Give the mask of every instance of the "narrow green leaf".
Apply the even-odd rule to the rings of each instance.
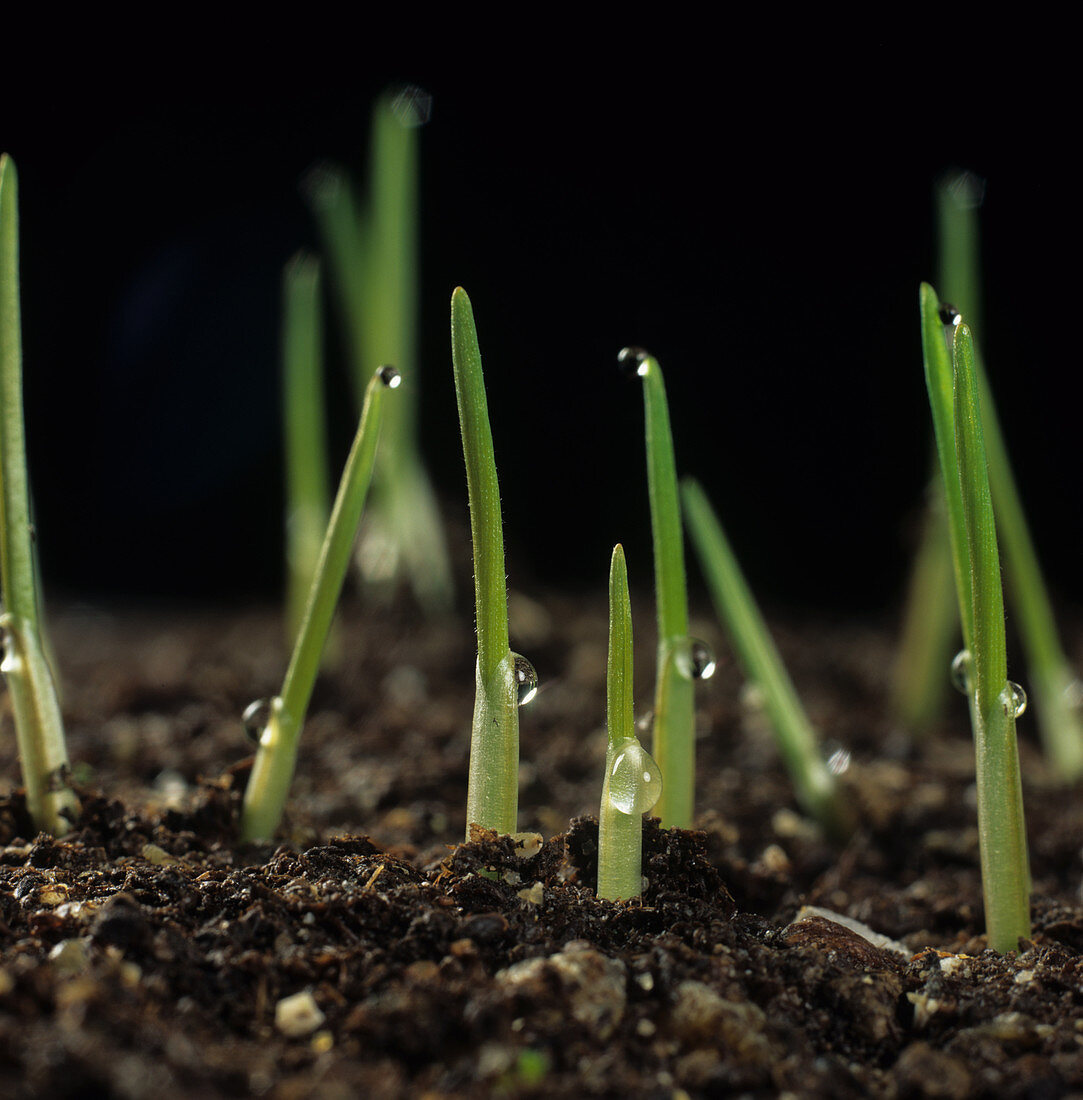
[[[681,484],[685,521],[715,606],[748,680],[759,688],[784,762],[801,806],[836,838],[847,835],[852,829],[851,816],[842,803],[834,775],[827,768],[817,738],[718,519],[698,482],[686,477]]]
[[[1030,936],[1029,877],[1015,721],[1016,710],[1007,676],[1003,597],[992,498],[989,483],[971,336],[966,324],[957,326],[953,343],[955,447],[972,585],[972,630],[970,648],[972,708],[976,750],[979,833],[988,938],[990,946],[999,951],[1016,950],[1019,938]]]
[[[273,701],[270,719],[263,732],[246,791],[240,829],[244,840],[265,839],[271,837],[280,822],[295,768],[300,735],[320,665],[321,657],[351,558],[353,545],[372,475],[379,435],[385,389],[396,388],[401,378],[392,367],[380,367],[370,380],[359,425],[342,475],[304,615],[279,697]]]
[[[657,360],[643,349],[627,348],[620,353],[621,362],[633,367],[643,380],[648,480],[653,542],[658,631],[658,652],[653,734],[653,751],[666,783],[657,810],[664,826],[691,827],[694,814],[695,764],[694,695],[692,679],[680,668],[688,646],[688,611],[681,520],[673,443],[663,375]]]
[[[952,363],[944,337],[944,326],[940,316],[940,303],[932,287],[922,282],[919,295],[922,342],[926,382],[933,420],[937,451],[941,469],[944,474],[944,488],[953,563],[965,646],[969,649],[973,633],[973,602],[971,592],[971,579],[967,555],[967,536],[959,480],[947,472],[955,469],[954,385]]]
[[[18,210],[17,177],[14,163],[7,154],[0,154],[0,593],[3,599],[2,625],[6,654],[0,667],[9,688],[29,813],[38,828],[59,836],[78,812],[78,803],[67,782],[68,759],[55,683],[43,650],[38,613],[40,605],[30,530],[28,478],[23,415],[21,330],[18,271]]]
[[[471,303],[461,286],[452,293],[451,326],[454,376],[467,479],[474,562],[477,642],[476,696],[471,743],[467,813],[467,840],[474,825],[505,833],[514,833],[517,822],[519,746],[518,695],[515,659],[509,648],[506,577],[499,490],[479,346]]]
[[[295,638],[300,627],[321,548],[329,514],[329,489],[325,458],[328,446],[324,406],[322,371],[322,318],[319,301],[320,282],[318,261],[302,252],[286,266],[283,278],[283,401],[286,466],[288,595],[287,612],[291,638]]]

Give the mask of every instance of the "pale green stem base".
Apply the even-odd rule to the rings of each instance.
[[[678,648],[687,639],[677,638],[660,642],[658,654],[658,675],[652,736],[652,754],[658,765],[664,784],[663,793],[655,808],[663,827],[690,828],[693,822],[695,790],[694,682],[679,670],[677,659]]]
[[[626,745],[610,745],[606,755],[606,769],[599,814],[599,837],[597,898],[616,901],[638,897],[642,891],[641,861],[642,857],[642,814],[627,814],[617,809],[610,801],[610,778],[615,760]]]
[[[68,758],[63,733],[63,726],[50,669],[34,630],[18,622],[10,615],[4,615],[4,628],[9,634],[8,652],[0,669],[4,673],[10,694],[25,785],[28,810],[36,827],[55,836],[67,833],[79,810],[79,802],[67,783]]]
[[[479,660],[476,669],[476,693],[471,742],[468,788],[466,840],[470,840],[473,826],[482,825],[502,835],[515,833],[517,828],[519,746],[518,689],[514,672],[514,657],[509,650],[487,681],[482,677]]]

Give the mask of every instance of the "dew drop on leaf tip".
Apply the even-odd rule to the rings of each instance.
[[[389,365],[384,365],[378,368],[377,373],[384,385],[390,389],[398,388],[401,384],[402,378],[396,367]]]
[[[538,677],[533,665],[528,659],[516,653],[513,657],[513,674],[516,682],[518,702],[520,707],[529,703],[537,695],[538,685]]]
[[[962,313],[953,305],[946,302],[941,302],[938,311],[939,318],[942,324],[949,327],[954,327],[959,325],[962,321]]]
[[[649,810],[658,802],[662,792],[662,780],[659,766],[636,738],[628,740],[614,758],[610,771],[608,793],[609,801],[617,810],[628,815],[641,814]]]
[[[637,346],[628,346],[621,349],[617,356],[618,364],[623,372],[630,377],[637,376],[645,376],[648,371],[648,362],[651,354],[645,349]]]

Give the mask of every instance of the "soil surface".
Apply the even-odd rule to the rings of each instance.
[[[1032,720],[1020,721],[1033,878],[1033,935],[1004,957],[984,949],[972,758],[962,699],[950,698],[943,727],[917,747],[891,723],[886,703],[892,633],[875,625],[775,623],[779,643],[814,721],[827,737],[861,826],[845,847],[831,844],[799,813],[770,737],[708,615],[693,624],[723,658],[714,678],[698,687],[698,832],[644,830],[644,897],[619,905],[595,899],[597,808],[604,760],[606,609],[599,600],[512,598],[513,646],[535,662],[543,687],[521,716],[520,828],[540,836],[462,841],[475,656],[469,618],[430,623],[408,609],[346,609],[331,666],[317,685],[281,843],[241,846],[234,831],[251,751],[238,717],[251,700],[275,693],[287,656],[277,614],[119,612],[76,606],[53,618],[51,639],[63,676],[63,704],[83,812],[67,837],[35,836],[17,790],[0,797],[0,1095],[67,1097],[419,1097],[540,1096],[1050,1097],[1083,1093],[1083,906],[1080,902],[1083,799],[1053,783],[1036,749]],[[652,607],[637,602],[637,699],[650,706]],[[5,696],[0,775],[18,775]]]

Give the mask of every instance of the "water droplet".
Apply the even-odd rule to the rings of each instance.
[[[950,675],[952,684],[958,691],[964,694],[969,694],[971,690],[971,656],[968,649],[962,649],[957,653],[952,662]]]
[[[841,775],[850,769],[851,761],[851,751],[835,742],[828,742],[824,747],[824,755],[827,769],[833,775]]]
[[[707,643],[699,639],[689,637],[678,642],[674,660],[678,669],[686,679],[705,680],[710,678],[715,672],[717,665],[712,649]]]
[[[391,389],[397,388],[401,385],[402,377],[395,367],[390,365],[382,365],[376,372],[385,386]]]
[[[943,325],[952,327],[957,326],[962,322],[962,313],[953,305],[946,302],[940,303],[938,312],[940,321]]]
[[[245,709],[242,716],[242,722],[246,736],[257,745],[270,718],[272,710],[272,698],[260,698],[249,704]]]
[[[514,654],[513,671],[518,693],[518,703],[520,707],[529,703],[537,693],[538,687],[538,677],[533,665],[528,659],[520,655]]]
[[[433,95],[417,85],[407,84],[398,88],[389,105],[392,113],[403,126],[413,128],[421,126],[428,122],[431,116]]]
[[[999,694],[998,699],[1007,715],[1016,719],[1024,714],[1027,706],[1027,698],[1026,693],[1020,685],[1009,680],[1006,685]]]
[[[629,376],[645,376],[648,370],[648,361],[651,355],[646,349],[636,346],[629,346],[621,349],[618,355],[618,363],[623,373]]]
[[[662,791],[662,779],[658,765],[636,738],[630,738],[615,756],[610,770],[608,796],[612,805],[621,812],[630,815],[641,814],[652,808],[660,798]]]
[[[0,631],[2,635],[0,642],[3,647],[3,657],[0,663],[0,673],[11,675],[16,675],[22,671],[23,665],[22,658],[18,651],[15,634],[7,625],[8,617],[4,615],[4,622],[0,623]]]

